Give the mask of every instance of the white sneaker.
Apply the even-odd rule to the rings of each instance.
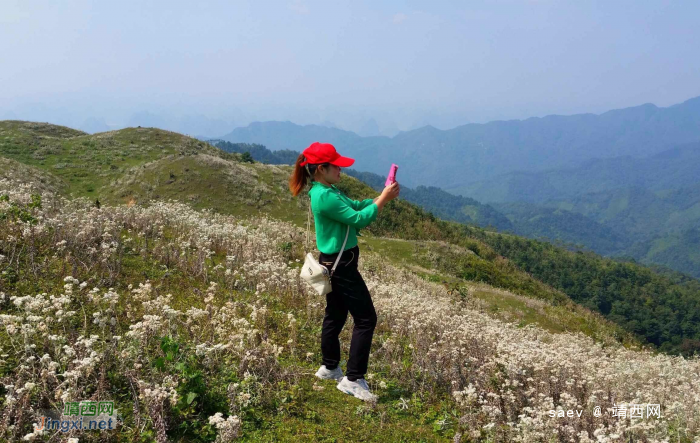
[[[377,399],[377,396],[371,393],[367,384],[366,380],[363,378],[352,381],[348,380],[345,375],[340,382],[335,386],[340,390],[346,393],[354,396],[362,400],[368,401]]]
[[[331,379],[339,381],[343,378],[343,371],[339,366],[332,370],[327,369],[325,365],[322,365],[316,373],[316,376],[321,379]]]

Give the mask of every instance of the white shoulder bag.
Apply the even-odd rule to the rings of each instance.
[[[331,291],[331,278],[338,264],[343,251],[346,244],[349,233],[349,224],[348,226],[346,236],[337,258],[330,272],[330,274],[327,268],[318,262],[311,252],[307,252],[304,264],[301,270],[300,277],[306,281],[321,295],[325,295]],[[307,224],[306,251],[309,251],[308,243],[309,239],[311,206],[309,201],[309,210]]]

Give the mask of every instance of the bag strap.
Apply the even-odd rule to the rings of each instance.
[[[341,256],[344,250],[347,240],[349,234],[349,230],[350,226],[348,224],[345,239],[335,262],[330,273],[331,278],[339,262]]]
[[[343,251],[346,244],[349,233],[350,226],[348,224],[345,238],[339,254],[331,270],[330,275],[332,276],[338,264]],[[307,221],[307,225],[306,248],[307,253],[309,251],[308,247],[310,227],[311,204],[309,200],[309,207]]]
[[[310,221],[311,209],[311,203],[309,198],[309,207],[307,221],[307,230],[306,241],[305,246],[306,252],[309,252],[308,242],[309,242]]]

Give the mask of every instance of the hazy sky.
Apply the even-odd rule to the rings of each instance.
[[[370,118],[375,118],[383,132],[431,124],[442,129],[466,123],[554,114],[593,113],[651,102],[664,107],[700,95],[700,2],[693,0],[571,0],[357,1],[346,2],[328,1],[64,1],[0,0],[0,119],[12,117],[78,126],[92,116],[116,127],[134,121],[134,114],[147,112],[166,122],[208,120],[212,130],[244,125],[253,120],[289,120],[301,124],[329,122],[356,131]]]

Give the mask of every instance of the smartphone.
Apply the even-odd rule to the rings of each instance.
[[[397,165],[392,163],[388,177],[385,183],[385,187],[390,185],[396,182],[396,174],[398,169]]]

